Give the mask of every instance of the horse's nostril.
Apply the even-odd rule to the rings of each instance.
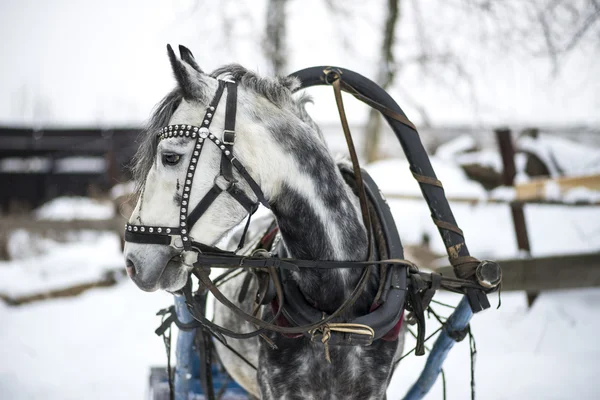
[[[135,266],[132,260],[128,259],[127,259],[126,263],[126,267],[127,273],[130,278],[132,278],[134,277],[136,272],[135,270]]]

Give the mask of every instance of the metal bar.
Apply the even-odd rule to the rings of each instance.
[[[193,344],[195,333],[195,329],[190,331],[179,331],[177,339],[176,352],[175,383],[175,400],[188,400],[192,382],[193,354]],[[185,297],[180,295],[175,295],[175,308],[178,319],[184,323],[192,322],[193,318],[189,312],[185,301]]]
[[[454,312],[446,322],[437,339],[428,358],[424,368],[418,379],[413,385],[404,398],[404,400],[415,400],[422,399],[429,391],[434,384],[442,368],[442,366],[449,352],[456,342],[451,336],[454,332],[460,332],[466,329],[473,314],[466,298],[463,297]]]

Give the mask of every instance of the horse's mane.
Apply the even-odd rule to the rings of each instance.
[[[301,94],[294,97],[294,93],[300,86],[300,81],[294,77],[262,77],[238,64],[230,64],[217,69],[209,75],[214,78],[221,78],[228,77],[235,80],[242,87],[249,89],[262,96],[280,108],[290,110],[302,120],[316,130],[318,134],[322,139],[321,131],[305,110],[305,104],[312,101],[309,95]],[[177,87],[164,97],[156,106],[148,123],[138,137],[139,147],[132,161],[131,170],[139,192],[155,159],[158,142],[157,131],[168,123],[183,98],[183,92]]]

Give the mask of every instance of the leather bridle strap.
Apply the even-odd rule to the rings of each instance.
[[[227,92],[225,117],[225,121],[222,142],[226,149],[232,152],[235,139],[235,125],[237,102],[237,85],[233,82],[227,81]],[[228,160],[222,157],[221,162],[221,174],[228,182],[234,182],[234,179],[231,164]]]
[[[237,86],[234,81],[226,80],[219,80],[217,90],[206,111],[200,127],[185,125],[171,125],[163,128],[158,132],[159,140],[175,137],[191,138],[195,140],[184,182],[178,227],[163,227],[128,224],[126,226],[125,240],[129,242],[152,244],[172,245],[187,251],[192,250],[192,238],[188,235],[192,228],[209,208],[221,193],[226,192],[240,204],[249,214],[239,247],[243,246],[251,215],[258,209],[258,203],[250,198],[239,186],[233,175],[233,168],[236,169],[254,193],[258,201],[268,208],[270,207],[260,187],[240,162],[233,156],[233,147],[235,140],[235,125],[237,98]],[[204,146],[210,140],[221,152],[220,173],[215,179],[214,185],[190,212],[189,203],[193,180],[200,155]],[[227,90],[223,139],[219,139],[210,132],[209,128],[218,105],[226,88]]]
[[[215,184],[200,201],[198,204],[187,217],[188,225],[189,230],[207,210],[214,201],[221,193],[223,191],[220,187]]]

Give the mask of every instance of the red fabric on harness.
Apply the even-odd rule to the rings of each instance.
[[[264,249],[265,248],[270,247],[273,241],[275,236],[279,230],[277,226],[270,231],[266,233],[263,237],[260,242]]]

